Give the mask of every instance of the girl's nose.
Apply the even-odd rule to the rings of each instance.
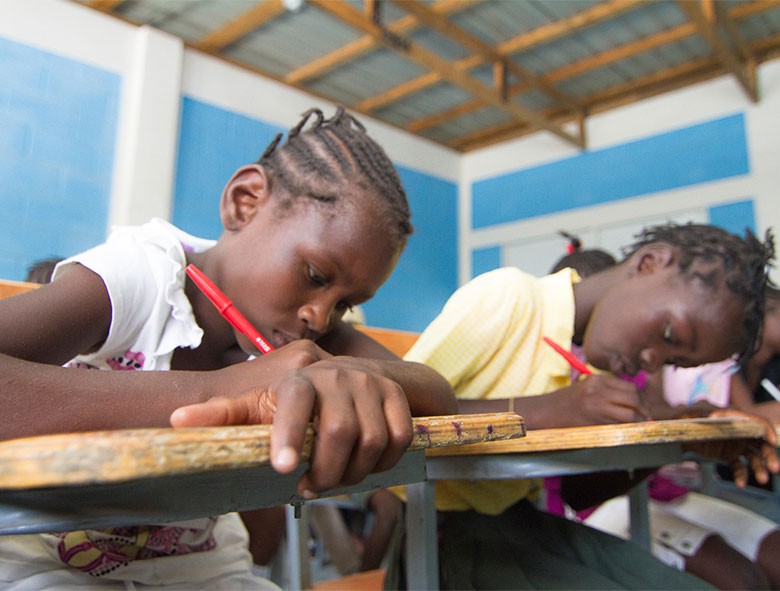
[[[308,338],[315,338],[327,332],[329,323],[331,310],[328,306],[314,303],[303,305],[299,310],[299,318],[307,325],[307,330],[316,334],[313,336],[307,334]]]
[[[647,348],[641,351],[639,356],[641,369],[643,369],[649,373],[653,373],[657,371],[661,368],[663,358],[656,350]]]

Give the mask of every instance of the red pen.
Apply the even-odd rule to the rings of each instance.
[[[234,306],[224,293],[201,271],[191,264],[186,267],[186,272],[193,281],[214,305],[220,313],[234,328],[254,342],[263,354],[275,350],[250,323]]]
[[[567,361],[571,367],[583,375],[591,375],[592,373],[590,369],[573,354],[562,347],[558,343],[547,337],[543,337],[543,340],[549,345]]]

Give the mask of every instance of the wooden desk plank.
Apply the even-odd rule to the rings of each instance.
[[[761,423],[745,419],[676,419],[670,420],[570,428],[529,430],[524,438],[520,439],[469,444],[455,448],[432,449],[425,452],[428,457],[468,455],[527,453],[662,443],[744,438],[761,438],[764,434],[764,428]]]
[[[21,281],[17,281],[0,279],[0,299],[1,299],[29,291],[40,287],[40,284]]]
[[[246,425],[238,426],[180,429],[138,429],[49,435],[0,442],[0,489],[21,489],[58,486],[91,485],[207,471],[244,468],[269,464],[271,425]],[[413,419],[414,438],[409,450],[456,445],[478,441],[487,441],[523,436],[525,432],[523,418],[513,413],[492,413],[488,414],[426,417]],[[304,460],[308,458],[314,436],[310,428],[304,446]]]

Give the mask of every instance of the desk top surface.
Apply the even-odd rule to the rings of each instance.
[[[764,437],[764,428],[762,424],[751,420],[735,419],[682,419],[568,428],[529,430],[522,439],[476,443],[452,448],[426,449],[426,457],[470,455],[515,454],[649,444],[724,439],[755,438]]]
[[[181,429],[166,428],[121,430],[47,435],[0,442],[0,490],[98,484],[228,469],[241,469],[269,464],[271,425],[235,426]],[[524,436],[525,430],[522,417],[513,413],[492,413],[488,414],[426,417],[413,419],[414,436],[409,450],[458,445],[479,441],[487,441]],[[304,446],[304,459],[308,458],[315,435],[310,428]]]

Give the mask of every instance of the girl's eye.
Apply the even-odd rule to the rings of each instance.
[[[672,342],[672,328],[671,323],[667,323],[665,326],[663,336],[665,342],[671,344]]]
[[[327,281],[325,277],[320,274],[315,268],[310,265],[308,267],[308,276],[310,281],[315,284],[319,286],[325,285]]]

